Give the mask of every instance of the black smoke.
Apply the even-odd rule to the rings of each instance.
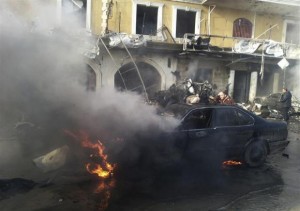
[[[48,17],[43,13],[40,20],[39,25],[35,25],[33,30],[30,18],[10,10],[2,5],[1,9],[0,34],[0,84],[1,128],[9,128],[4,132],[9,133],[8,137],[17,137],[12,149],[11,144],[6,141],[0,143],[5,152],[1,154],[1,164],[5,165],[20,159],[23,154],[29,159],[66,144],[72,146],[75,142],[65,134],[64,130],[76,131],[85,129],[94,141],[100,140],[108,146],[109,151],[114,157],[118,156],[118,152],[122,150],[124,145],[132,151],[127,157],[139,154],[140,146],[143,146],[144,140],[137,138],[141,134],[152,134],[158,131],[171,129],[177,125],[177,121],[173,119],[166,120],[157,115],[155,107],[147,105],[142,97],[133,93],[120,93],[109,87],[92,92],[86,91],[86,78],[88,73],[82,52],[82,46],[75,37],[76,26],[72,25],[72,30],[65,28],[54,30],[47,26],[51,25],[53,17]],[[127,141],[121,145],[112,141],[118,138]],[[40,12],[49,10],[48,6]],[[132,143],[132,148],[127,146]],[[8,153],[6,147],[10,149]]]

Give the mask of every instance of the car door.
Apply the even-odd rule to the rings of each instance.
[[[244,150],[244,147],[253,136],[254,132],[254,119],[248,114],[242,110],[235,107],[219,107],[214,110],[213,116],[212,127],[214,132],[212,137],[211,137],[214,141],[214,145],[216,150],[225,158],[231,158],[237,156],[241,156]]]
[[[213,150],[214,148],[211,141],[211,137],[213,133],[213,129],[211,128],[211,124],[213,109],[211,108],[199,108],[191,111],[185,116],[182,123],[182,127],[181,131],[187,134],[187,140],[185,148],[185,155],[191,158],[196,158],[203,154]]]

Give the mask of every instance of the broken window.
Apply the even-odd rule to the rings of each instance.
[[[214,126],[218,127],[219,126],[223,127],[226,126],[233,126],[237,125],[235,117],[235,114],[233,110],[232,109],[220,108],[221,109],[216,109],[216,114],[214,124]]]
[[[183,123],[185,129],[198,129],[209,128],[212,115],[212,110],[210,109],[203,109],[201,110],[197,110],[193,111],[190,113],[188,115],[185,119]]]
[[[240,19],[236,19],[233,24],[233,37],[237,37],[250,38],[252,37],[252,24],[248,19],[242,18],[238,18]]]
[[[286,25],[286,33],[285,42],[288,43],[296,44],[300,44],[299,39],[300,28],[300,24],[295,22],[287,22]]]
[[[236,126],[249,125],[254,123],[253,118],[247,114],[236,109],[235,109],[220,108],[215,110],[216,112],[215,111],[216,116],[215,117],[214,126],[219,126],[223,127],[230,126]]]
[[[195,24],[196,12],[194,11],[190,11],[182,10],[178,9],[177,12],[176,29],[176,37],[183,37],[185,33],[189,33],[194,34],[195,32]]]
[[[176,38],[183,38],[185,33],[195,34],[199,34],[200,32],[200,10],[194,9],[187,7],[180,7],[174,6],[173,9],[173,13],[172,32],[172,36]]]
[[[157,25],[158,11],[158,7],[149,6],[137,4],[136,19],[136,34],[152,35],[153,33],[154,35],[157,30]]]

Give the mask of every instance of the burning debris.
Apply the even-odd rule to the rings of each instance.
[[[90,150],[89,157],[89,161],[85,165],[87,172],[93,175],[96,175],[99,180],[98,183],[94,189],[94,193],[100,194],[101,198],[100,203],[97,208],[97,210],[104,211],[108,207],[112,189],[115,187],[115,180],[113,176],[114,169],[116,168],[116,164],[112,164],[108,162],[108,157],[105,153],[105,148],[103,144],[97,139],[97,143],[93,143],[90,139],[89,134],[84,131],[80,131],[76,133],[67,130],[64,132],[73,138],[78,141],[80,141],[80,145],[84,148]]]
[[[92,150],[91,151],[90,155],[89,153],[89,158],[93,160],[92,162],[88,162],[85,167],[87,171],[91,174],[95,174],[100,178],[109,178],[113,175],[113,171],[116,166],[117,165],[111,164],[107,161],[107,156],[104,152],[105,148],[103,144],[98,140],[97,143],[92,143],[87,133],[83,131],[79,131],[78,134],[73,133],[69,131],[64,132],[77,140],[79,140],[82,147]]]
[[[226,165],[230,165],[228,166],[233,165],[241,165],[242,163],[242,162],[231,160],[226,160],[228,161],[224,161],[223,164]]]
[[[226,160],[222,162],[222,164],[221,169],[223,170],[227,170],[232,169],[239,168],[243,166],[244,166],[245,163],[239,161],[233,160]]]
[[[113,175],[113,172],[114,166],[110,164],[107,160],[107,155],[105,155],[103,151],[104,151],[105,148],[102,143],[98,140],[98,142],[97,144],[93,144],[87,140],[84,140],[86,141],[82,143],[83,146],[89,148],[96,149],[97,153],[98,154],[90,154],[90,157],[98,157],[102,158],[102,165],[98,164],[96,164],[88,163],[86,166],[87,171],[92,174],[97,174],[99,178],[100,177],[103,178],[107,178]]]
[[[223,166],[231,166],[242,165],[242,162],[232,160],[228,160],[223,162]]]

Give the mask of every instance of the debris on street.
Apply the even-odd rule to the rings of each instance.
[[[55,170],[61,167],[65,164],[69,151],[69,147],[65,145],[65,146],[58,148],[44,155],[34,159],[33,161],[36,166],[45,172],[49,172],[50,171]]]

